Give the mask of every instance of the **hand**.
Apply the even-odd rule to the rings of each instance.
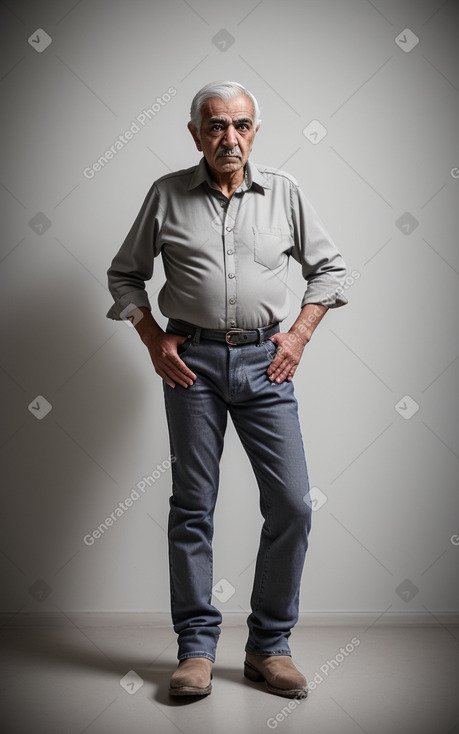
[[[297,334],[292,331],[285,333],[278,333],[269,338],[273,342],[277,345],[277,351],[267,371],[268,376],[271,381],[280,384],[287,380],[288,382],[292,381],[296,370],[299,363],[305,346],[307,342]]]
[[[177,348],[186,341],[186,337],[181,335],[165,333],[161,331],[152,338],[143,340],[147,347],[156,372],[170,387],[174,388],[177,384],[185,388],[193,384],[196,379],[196,375],[190,370],[177,353]]]

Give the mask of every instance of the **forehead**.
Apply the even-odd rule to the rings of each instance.
[[[213,117],[218,117],[234,119],[242,116],[254,119],[254,106],[250,98],[242,94],[227,100],[223,100],[217,97],[209,99],[203,104],[201,109],[202,119],[204,121]]]

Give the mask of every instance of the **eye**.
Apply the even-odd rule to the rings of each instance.
[[[224,127],[220,124],[214,124],[213,126],[212,124],[211,130],[214,131],[218,132],[222,130],[223,128]]]
[[[249,128],[247,124],[245,123],[241,123],[237,128],[243,132],[247,131]]]

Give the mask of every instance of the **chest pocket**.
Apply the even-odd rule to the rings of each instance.
[[[253,227],[254,249],[254,260],[260,264],[268,268],[273,270],[285,265],[292,244],[289,233],[283,232],[281,228],[273,227],[259,227],[257,228]]]

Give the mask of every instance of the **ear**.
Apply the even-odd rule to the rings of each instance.
[[[187,126],[195,142],[198,151],[202,151],[202,148],[200,140],[197,129],[190,121]]]

